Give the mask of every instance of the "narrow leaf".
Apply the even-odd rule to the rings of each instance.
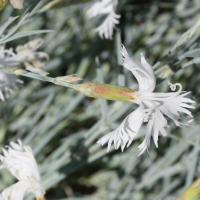
[[[18,16],[16,17],[9,17],[9,18],[0,28],[0,37],[2,35],[5,30],[14,20],[18,18]]]
[[[20,32],[13,35],[9,38],[8,39],[3,41],[2,43],[0,40],[0,44],[8,42],[22,37],[33,35],[45,33],[54,32],[51,30],[34,30],[36,31],[32,31]]]

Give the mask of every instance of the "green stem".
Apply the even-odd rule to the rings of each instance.
[[[48,82],[54,83],[54,84],[63,86],[73,89],[77,90],[75,85],[65,82],[61,80],[59,80],[59,81],[55,78],[48,77],[43,75],[30,72],[28,72],[22,69],[15,68],[11,68],[7,67],[9,68],[0,68],[0,71],[2,71],[6,73],[11,74],[19,75],[35,79]]]
[[[36,79],[38,80],[45,81],[49,82],[54,83],[54,78],[49,77],[37,74],[31,73],[33,72],[29,72],[25,74],[22,74],[22,76],[23,76]]]
[[[97,71],[97,78],[98,82],[103,84],[104,83],[103,72],[101,68],[101,67],[98,56],[96,56],[95,60]],[[103,119],[106,119],[107,117],[107,112],[108,108],[107,105],[107,101],[104,99],[100,99],[101,109]]]

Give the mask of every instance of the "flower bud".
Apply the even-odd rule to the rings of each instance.
[[[95,83],[91,82],[87,82],[87,83],[77,85],[76,88],[77,90],[86,96],[96,98],[101,98],[110,100],[127,101],[135,100],[134,94],[137,92],[129,88],[120,86],[116,86],[107,84]]]
[[[8,1],[9,0],[0,0],[0,10],[1,10],[7,5]]]
[[[66,85],[62,84],[62,82],[71,83],[73,83],[80,80],[84,80],[81,78],[80,78],[72,76],[62,76],[64,77],[59,77],[55,78],[55,83],[59,85],[65,86]]]
[[[16,69],[15,71],[14,69],[14,74],[17,75],[22,75],[28,73],[28,72],[22,69]]]

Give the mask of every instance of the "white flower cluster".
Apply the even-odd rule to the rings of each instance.
[[[116,150],[121,146],[121,150],[123,151],[125,147],[130,145],[137,134],[143,122],[148,122],[147,124],[146,135],[144,140],[138,148],[140,149],[140,155],[149,148],[151,136],[152,137],[157,148],[158,146],[158,138],[159,134],[166,136],[165,127],[168,127],[166,118],[163,116],[165,115],[172,119],[175,122],[176,126],[185,125],[189,125],[192,121],[192,119],[185,124],[179,122],[180,116],[178,112],[184,113],[188,115],[192,118],[192,115],[190,111],[185,108],[195,108],[187,103],[196,103],[190,99],[185,97],[190,92],[183,92],[182,87],[180,83],[174,84],[169,83],[171,89],[174,91],[176,90],[176,86],[180,86],[179,91],[175,92],[165,93],[154,93],[156,85],[156,81],[153,68],[147,63],[143,55],[141,53],[141,63],[136,60],[130,58],[124,46],[122,48],[123,62],[123,66],[130,71],[136,78],[139,84],[139,91],[133,94],[134,100],[131,101],[139,105],[139,108],[126,117],[122,123],[117,129],[101,138],[97,143],[104,145],[108,141],[108,152],[113,142]]]
[[[24,63],[25,66],[27,70],[46,75],[47,73],[43,70],[41,69],[49,59],[49,55],[44,52],[36,52],[36,51],[43,43],[43,39],[39,38],[29,42],[22,46],[21,45],[16,48],[16,53],[14,53],[13,49],[5,49],[4,46],[0,46],[0,68],[15,67],[17,67],[20,63]],[[3,102],[5,100],[4,95],[7,99],[12,92],[12,88],[17,88],[19,84],[23,84],[23,81],[19,80],[16,76],[12,74],[8,74],[1,71],[0,72],[0,98]]]
[[[17,178],[18,182],[7,188],[0,194],[0,200],[22,200],[25,193],[29,193],[30,192],[34,194],[37,200],[45,200],[44,196],[45,192],[43,188],[41,186],[41,180],[38,168],[34,156],[30,147],[28,146],[23,146],[21,140],[18,140],[18,144],[13,142],[10,143],[10,146],[6,146],[7,149],[3,149],[4,156],[0,155],[0,159],[2,163],[1,167],[0,165],[0,169],[1,169],[5,168],[9,170],[11,174]]]
[[[113,30],[115,27],[115,25],[119,23],[119,21],[120,15],[117,15],[115,12],[116,8],[118,4],[118,0],[102,0],[93,4],[89,10],[87,12],[89,17],[92,18],[97,16],[98,15],[103,14],[107,14],[107,16],[105,20],[100,26],[96,28],[96,30],[99,34],[102,39],[103,37],[103,36],[107,39],[112,39],[113,34]]]

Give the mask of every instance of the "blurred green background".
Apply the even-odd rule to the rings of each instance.
[[[150,155],[146,152],[139,157],[138,145],[143,141],[146,125],[142,126],[137,137],[123,153],[119,150],[112,149],[108,154],[106,150],[107,146],[102,147],[96,143],[101,137],[116,128],[128,114],[137,108],[136,104],[125,102],[116,102],[89,98],[72,90],[46,82],[20,77],[24,84],[13,90],[14,94],[4,102],[0,102],[0,142],[1,148],[11,142],[21,138],[24,144],[31,146],[38,163],[43,185],[46,190],[46,198],[50,200],[98,200],[102,199],[109,200],[176,200],[200,175],[199,149],[200,151],[199,139],[200,127],[199,123],[200,81],[200,37],[198,28],[192,37],[179,46],[164,60],[159,65],[155,65],[162,57],[166,55],[184,33],[196,23],[200,17],[200,0],[139,0],[119,0],[117,11],[121,16],[120,23],[117,27],[121,30],[122,42],[126,47],[131,56],[139,60],[142,51],[149,62],[154,67],[158,85],[156,89],[157,93],[170,91],[166,79],[173,83],[182,83],[184,91],[191,91],[190,97],[196,101],[196,109],[192,112],[195,120],[192,127],[177,128],[172,121],[168,119],[167,137],[159,137],[158,149],[151,140]],[[75,74],[87,81],[101,82],[103,77],[105,83],[118,85],[118,77],[121,71],[117,61],[116,30],[112,40],[101,39],[94,29],[101,24],[102,18],[89,19],[86,12],[93,1],[71,5],[72,1],[63,0],[62,6],[53,7],[39,13],[38,11],[50,1],[42,0],[35,9],[32,16],[20,27],[20,31],[47,29],[55,31],[51,33],[27,37],[10,42],[6,44],[7,48],[23,44],[32,39],[40,37],[44,38],[44,45],[39,49],[49,54],[50,58],[44,69],[53,77]],[[7,170],[1,170],[0,191],[16,181]],[[124,69],[125,85],[137,90],[139,85],[130,72]],[[13,12],[13,7],[9,3],[0,13],[0,25],[4,23]],[[24,10],[17,11],[14,15],[21,15],[34,1],[25,0],[24,5]],[[193,50],[197,52],[198,56],[187,58],[184,54]],[[96,69],[95,56],[99,56],[100,68]],[[29,193],[25,199],[33,198]],[[182,116],[183,122],[186,117]]]

